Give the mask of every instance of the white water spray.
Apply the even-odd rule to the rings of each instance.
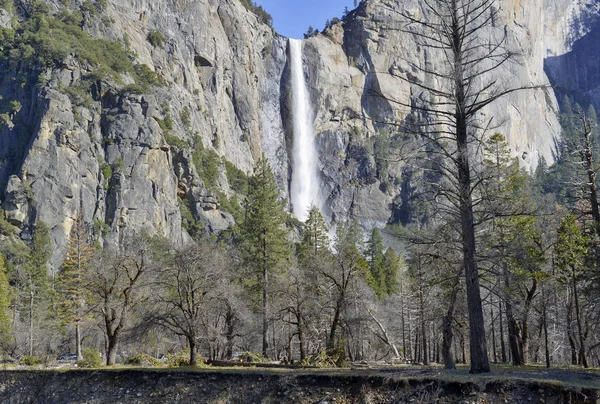
[[[292,213],[303,223],[307,218],[310,205],[314,204],[322,211],[317,167],[318,163],[318,155],[315,144],[314,133],[314,115],[310,103],[310,99],[304,75],[302,59],[302,40],[289,39],[291,62],[292,85],[293,97],[293,124],[294,130],[292,176],[290,196],[291,194]]]

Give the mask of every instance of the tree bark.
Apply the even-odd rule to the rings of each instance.
[[[443,336],[442,345],[442,357],[445,369],[455,369],[456,367],[455,361],[453,357],[451,348],[452,348],[453,333],[452,324],[454,317],[454,313],[457,297],[457,285],[455,285],[452,290],[448,309],[443,320],[443,328],[442,332]]]
[[[585,337],[583,331],[581,319],[578,294],[576,280],[575,269],[572,265],[573,294],[575,306],[576,318],[577,325],[578,329],[578,334],[580,346],[579,347],[579,362],[584,368],[588,368],[588,364],[585,349]]]
[[[108,343],[107,352],[106,365],[109,366],[115,365],[117,352],[118,344],[120,333],[119,331],[115,331],[112,335],[107,335]]]
[[[81,349],[81,344],[80,325],[78,320],[75,324],[75,330],[76,350],[76,356],[78,361],[83,359]]]
[[[591,134],[591,129],[590,125],[587,121],[587,117],[584,117],[585,142],[584,157],[585,164],[588,177],[588,185],[590,192],[590,199],[589,197],[593,217],[597,234],[600,236],[600,211],[596,181],[596,175],[594,166],[592,150],[590,138]]]
[[[543,285],[542,283],[542,310],[543,320],[544,334],[545,356],[545,360],[546,368],[550,368],[551,364],[550,357],[549,343],[548,338],[547,315],[547,308],[545,295]]]
[[[506,350],[504,338],[504,330],[503,323],[502,306],[501,302],[500,300],[499,307],[499,321],[500,329],[499,331],[500,335],[501,353],[502,363],[507,363]]]
[[[188,342],[190,350],[189,365],[192,366],[196,366],[197,364],[197,345],[195,335],[192,335],[188,336]]]

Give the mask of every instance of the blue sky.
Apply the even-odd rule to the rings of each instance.
[[[320,30],[324,27],[326,20],[335,17],[341,18],[345,7],[353,9],[354,0],[255,0],[255,3],[262,5],[264,9],[272,15],[274,27],[279,34],[294,38],[302,38],[309,25]]]

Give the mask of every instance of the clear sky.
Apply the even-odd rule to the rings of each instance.
[[[303,38],[303,34],[307,31],[309,25],[311,25],[316,29],[322,30],[327,20],[336,17],[341,18],[346,5],[352,11],[354,2],[353,0],[255,0],[255,3],[262,6],[266,11],[272,15],[274,28],[279,34],[293,38]]]

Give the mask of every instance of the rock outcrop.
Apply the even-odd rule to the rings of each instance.
[[[71,0],[68,8],[83,11],[83,29],[96,38],[122,42],[136,63],[159,79],[146,91],[126,91],[135,81],[131,74],[123,74],[119,80],[96,81],[80,103],[67,88],[76,88],[93,73],[93,67],[70,55],[60,64],[37,75],[22,65],[13,66],[0,80],[0,94],[3,100],[0,123],[0,184],[4,192],[2,208],[8,221],[20,228],[22,238],[30,235],[37,219],[48,223],[54,245],[52,267],[58,268],[73,223],[80,214],[105,244],[116,244],[125,232],[146,230],[181,242],[189,237],[181,221],[187,211],[208,230],[218,233],[235,221],[226,207],[237,193],[226,168],[227,163],[248,174],[260,156],[266,156],[274,170],[284,198],[288,196],[292,140],[287,39],[278,35],[236,0],[109,0],[96,12],[89,12],[89,1]],[[386,100],[372,95],[374,90],[393,100],[418,100],[421,91],[391,74],[415,74],[406,62],[440,64],[442,60],[429,59],[410,36],[397,30],[397,12],[403,9],[425,12],[419,1],[366,0],[343,22],[304,42],[305,67],[315,111],[323,195],[327,198],[326,215],[334,222],[357,218],[365,228],[384,225],[392,216],[392,207],[401,204],[415,184],[401,162],[390,165],[385,181],[377,172],[373,147],[378,136],[389,127],[385,124],[402,118],[408,112]],[[520,61],[503,73],[505,79],[521,85],[545,84],[544,57],[556,57],[575,48],[574,41],[588,33],[585,5],[565,0],[535,0],[524,5],[518,0],[502,1],[503,22],[510,43],[521,50]],[[533,168],[541,155],[552,161],[555,142],[560,133],[553,90],[533,90],[509,95],[484,112],[484,120],[492,117],[525,167]],[[18,6],[0,10],[0,27],[10,28],[16,19],[25,17]],[[65,7],[60,0],[45,0],[52,14]],[[553,68],[559,78],[564,74],[564,68]]]

